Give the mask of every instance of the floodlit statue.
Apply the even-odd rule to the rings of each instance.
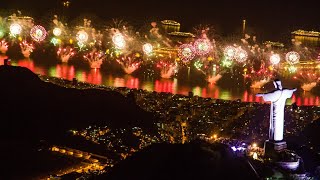
[[[283,89],[280,80],[276,79],[273,83],[276,89],[276,90],[263,94],[256,94],[256,96],[261,97],[263,97],[264,101],[271,101],[270,116],[269,139],[271,141],[282,141],[283,139],[284,119],[284,110],[286,99],[292,97],[293,92],[294,92],[298,89]]]

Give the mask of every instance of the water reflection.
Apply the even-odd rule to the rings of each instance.
[[[34,62],[30,59],[28,58],[26,59],[22,59],[17,62],[18,63],[13,62],[10,64],[15,65],[17,65],[23,67],[25,67],[29,69],[35,73],[38,74],[48,74],[45,71],[45,69],[39,66],[35,66]]]
[[[175,79],[176,80],[166,79],[159,79],[161,80],[156,80],[155,82],[154,91],[159,92],[163,92],[172,93],[176,94],[177,93],[176,88],[177,90],[177,80]]]
[[[164,92],[187,95],[190,91],[195,95],[203,97],[208,97],[227,100],[235,100],[239,99],[245,102],[255,102],[264,103],[263,99],[260,97],[256,97],[255,94],[260,92],[260,90],[256,90],[250,89],[246,90],[228,89],[223,89],[214,84],[199,85],[193,86],[179,82],[177,78],[167,79],[138,78],[131,75],[116,76],[108,74],[100,69],[79,69],[71,65],[65,64],[58,64],[53,66],[45,67],[38,65],[29,59],[22,59],[24,60],[13,61],[12,64],[29,68],[31,70],[36,73],[41,74],[62,78],[70,80],[76,78],[80,81],[96,84],[103,84],[107,86],[122,87],[144,89],[149,91]],[[287,100],[287,105],[296,102],[298,106],[305,105],[313,105],[320,106],[319,97],[309,92],[301,93],[298,92],[294,94],[292,98]]]
[[[75,77],[75,70],[73,66],[69,66],[65,64],[57,64],[56,66],[49,68],[49,74],[47,75],[55,77],[62,78],[66,79],[71,80]]]

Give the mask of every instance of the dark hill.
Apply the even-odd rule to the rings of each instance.
[[[119,126],[123,128],[137,126],[144,127],[151,130],[153,126],[153,122],[154,118],[152,114],[144,111],[121,94],[113,91],[107,91],[95,89],[81,90],[70,88],[65,88],[41,81],[36,74],[25,68],[10,66],[0,66],[0,79],[1,89],[0,87],[1,130],[7,137],[32,136],[36,137],[55,134],[73,128],[85,127],[89,125],[107,125],[115,128]]]
[[[0,179],[29,179],[26,177],[34,177],[38,174],[51,172],[52,170],[63,166],[64,159],[58,158],[48,153],[38,151],[43,145],[39,140],[44,140],[50,144],[48,145],[70,143],[70,139],[65,139],[68,130],[78,128],[84,128],[90,125],[106,125],[112,128],[130,128],[135,126],[139,126],[145,131],[153,131],[155,118],[154,115],[143,110],[134,103],[130,99],[115,91],[107,91],[95,89],[82,90],[71,88],[66,88],[42,81],[38,76],[26,68],[10,66],[0,66],[0,139],[1,159],[3,163],[2,173],[0,175]],[[72,145],[77,143],[72,141]],[[96,147],[87,147],[91,149]]]
[[[319,136],[320,128],[320,118],[318,118],[318,119],[309,124],[303,131],[303,134],[313,145],[315,147],[319,150],[320,150],[320,140]]]
[[[106,175],[102,175],[96,179],[101,180],[151,180],[164,179],[168,180],[172,179],[191,180],[200,179],[198,180],[209,179],[257,179],[253,171],[245,161],[236,157],[226,145],[217,143],[215,145],[200,141],[195,141],[187,144],[154,144],[137,153],[134,154],[118,164]]]

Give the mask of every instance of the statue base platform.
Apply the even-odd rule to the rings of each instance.
[[[264,155],[266,158],[270,158],[272,159],[276,158],[278,153],[286,149],[287,147],[287,145],[285,141],[272,141],[266,140],[268,141],[265,141],[264,147],[264,151],[265,151]]]

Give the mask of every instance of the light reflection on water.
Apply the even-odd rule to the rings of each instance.
[[[261,90],[251,90],[223,89],[214,84],[210,84],[201,87],[200,85],[192,86],[188,84],[180,84],[176,78],[168,79],[150,79],[138,78],[132,75],[115,75],[107,74],[98,69],[89,69],[91,70],[77,68],[72,65],[62,64],[58,64],[48,67],[37,65],[30,59],[22,59],[24,60],[12,61],[11,64],[26,67],[38,74],[40,74],[63,78],[70,80],[76,78],[80,81],[96,84],[102,84],[107,86],[122,87],[144,89],[149,91],[164,92],[187,95],[190,91],[195,95],[203,97],[208,97],[227,100],[235,100],[239,99],[245,102],[258,102],[263,103],[263,99],[255,96]],[[299,105],[313,105],[320,106],[319,97],[309,92],[305,92],[303,93],[295,93],[292,98],[287,100],[288,105],[295,102]]]

